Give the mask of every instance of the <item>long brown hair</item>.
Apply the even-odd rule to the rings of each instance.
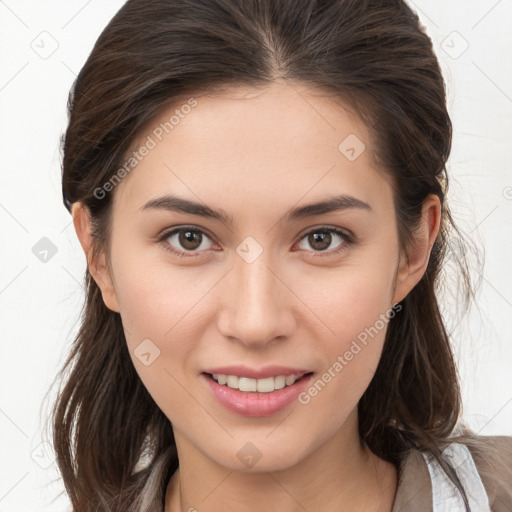
[[[443,446],[450,441],[460,413],[461,402],[455,362],[435,294],[450,234],[458,233],[445,198],[448,185],[446,166],[451,146],[452,128],[446,105],[445,84],[431,43],[414,12],[401,0],[128,0],[103,31],[77,78],[68,99],[69,124],[63,140],[62,198],[68,211],[76,200],[84,203],[91,215],[95,251],[109,251],[112,194],[94,194],[125,163],[134,141],[144,127],[174,101],[198,91],[212,91],[241,86],[263,87],[278,79],[293,79],[332,92],[356,110],[371,131],[377,159],[392,181],[401,249],[407,254],[427,196],[434,193],[441,199],[443,220],[425,275],[401,303],[403,309],[389,323],[382,356],[373,380],[359,402],[359,430],[361,439],[374,453],[398,466],[407,453],[414,449],[432,453],[459,488],[468,509],[466,494],[454,471],[442,457]],[[65,381],[52,412],[53,439],[60,471],[74,511],[139,511],[142,492],[161,454],[173,446],[167,477],[179,467],[171,423],[151,398],[137,374],[129,355],[120,316],[106,307],[97,285],[88,270],[85,277],[86,297],[79,331],[59,377]],[[461,272],[471,294],[467,269],[462,258]],[[150,460],[142,470],[137,465],[145,452]]]

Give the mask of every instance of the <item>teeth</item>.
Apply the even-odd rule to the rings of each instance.
[[[292,384],[297,380],[296,376],[292,375],[293,376],[289,376],[285,377],[285,382],[286,386],[288,386]]]
[[[246,392],[256,392],[269,393],[291,385],[301,378],[304,375],[279,376],[260,379],[256,379],[219,374],[213,374],[212,376],[215,381],[222,385],[226,385],[231,388]]]

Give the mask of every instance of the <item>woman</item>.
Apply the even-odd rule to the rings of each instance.
[[[80,330],[64,370],[70,371],[53,413],[54,444],[67,491],[75,511],[360,510],[371,511],[508,510],[512,505],[512,437],[479,437],[463,428],[455,364],[435,293],[450,230],[455,229],[445,197],[447,182],[445,166],[451,147],[451,123],[446,108],[444,84],[431,42],[410,9],[398,0],[129,0],[102,33],[76,81],[69,102],[70,121],[64,140],[63,195],[88,262],[87,297]]]

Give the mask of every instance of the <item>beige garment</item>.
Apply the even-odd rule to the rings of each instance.
[[[477,436],[475,446],[468,445],[476,467],[489,499],[489,504],[492,512],[512,512],[512,437],[504,436]],[[432,495],[432,487],[428,468],[423,455],[419,452],[412,452],[401,465],[399,483],[392,512],[432,512],[433,508]]]

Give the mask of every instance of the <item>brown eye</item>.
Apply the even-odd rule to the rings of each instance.
[[[326,227],[313,230],[306,234],[301,240],[301,242],[306,241],[308,246],[316,253],[328,253],[325,255],[331,255],[340,252],[353,242],[350,236],[339,229]],[[299,248],[309,250],[307,247],[301,247],[299,243]],[[338,238],[338,243],[332,247],[332,244],[336,242]]]
[[[192,231],[187,230],[187,231],[179,231],[178,241],[180,245],[184,248],[188,250],[194,250],[198,248],[201,244],[202,238],[202,234],[196,231]]]
[[[202,230],[193,228],[184,227],[180,228],[174,229],[164,234],[159,240],[164,244],[164,248],[174,254],[181,256],[199,256],[200,253],[211,247],[206,242],[210,238]]]
[[[308,235],[308,242],[313,249],[320,251],[322,251],[328,248],[332,242],[332,235],[329,233],[316,233]]]

